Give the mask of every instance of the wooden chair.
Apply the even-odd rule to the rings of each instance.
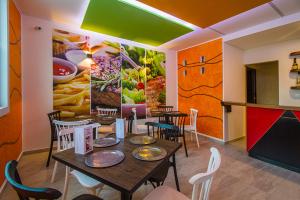
[[[159,123],[166,123],[165,118],[163,114],[169,112],[173,112],[173,106],[159,105],[158,107],[158,111],[162,113],[159,117]]]
[[[197,174],[190,178],[189,182],[193,185],[192,200],[208,200],[209,198],[209,194],[213,178],[216,172],[219,168],[221,163],[221,157],[219,152],[216,148],[212,147],[210,150],[211,152],[211,156],[209,162],[207,171],[205,173],[201,173]],[[181,193],[167,186],[160,186],[154,190],[148,195],[143,199],[146,200],[188,200],[190,199]]]
[[[190,111],[190,125],[185,125],[185,131],[190,132],[191,134],[191,141],[193,137],[192,133],[193,134],[195,134],[195,136],[198,148],[200,147],[199,144],[197,129],[197,122],[198,110],[191,108]]]
[[[97,108],[98,115],[107,116],[116,116],[118,112],[118,109],[116,108],[101,108],[97,107]],[[99,130],[98,130],[100,134],[105,137],[106,136],[110,135],[110,134],[114,133],[114,128],[115,124],[111,124],[113,125],[102,125]]]
[[[53,145],[54,141],[57,141],[57,135],[55,127],[53,123],[53,120],[61,120],[61,115],[60,117],[61,111],[55,111],[47,114],[49,119],[51,131],[50,146],[47,160],[46,167],[50,166],[49,165],[52,153]]]
[[[58,152],[66,150],[74,147],[74,128],[77,127],[89,124],[90,122],[89,120],[75,121],[70,122],[60,121],[54,120],[53,123],[54,123],[56,128],[56,132],[58,133],[58,139],[57,150]],[[87,176],[76,170],[71,171],[69,167],[66,166],[65,183],[63,194],[63,198],[61,199],[65,199],[67,194],[69,179],[69,174],[73,175],[83,187],[85,187],[91,194],[96,195],[97,193],[97,189],[99,189],[98,194],[103,186],[103,184],[102,183],[94,179]],[[56,161],[55,163],[53,172],[51,180],[52,184],[54,182],[55,176],[57,169],[58,162]],[[94,129],[95,127],[97,131],[100,125],[96,123],[95,123],[96,124],[90,124]],[[98,138],[98,134],[96,132],[96,139]]]
[[[167,124],[171,124],[176,126],[179,128],[179,132],[175,134],[171,132],[164,135],[167,140],[173,140],[178,142],[179,140],[177,139],[182,138],[183,140],[183,142],[185,150],[186,157],[188,157],[187,147],[186,143],[185,134],[185,120],[188,115],[186,113],[176,112],[172,112],[170,113],[165,113],[165,120]]]
[[[172,162],[168,160],[147,180],[151,182],[151,183],[154,188],[163,185],[168,173],[169,168],[173,166],[174,172],[175,180],[178,190],[179,188],[178,178],[177,174],[175,157],[174,157]],[[156,137],[160,138],[162,135],[167,133],[171,133],[175,134],[179,132],[179,128],[176,126],[168,124],[163,124],[155,122],[146,122],[145,125],[147,125],[148,133],[149,136]]]
[[[36,188],[30,187],[23,185],[17,169],[18,162],[14,160],[13,161],[9,161],[6,165],[5,170],[5,175],[6,179],[8,182],[18,194],[20,200],[28,200],[32,198],[35,199],[43,199],[52,200],[57,199],[62,196],[61,192],[55,189],[49,188]],[[99,198],[98,197],[86,194],[77,197],[72,200],[103,200]]]
[[[159,111],[165,112],[169,112],[173,111],[173,108],[175,107],[172,106],[160,105],[157,107]]]

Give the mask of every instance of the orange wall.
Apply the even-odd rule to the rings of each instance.
[[[12,0],[9,0],[9,30],[10,52],[10,66],[9,70],[10,76],[10,112],[6,115],[0,118],[0,180],[0,184],[2,184],[4,180],[4,168],[6,162],[13,159],[17,159],[21,152],[22,146],[22,115],[21,76],[21,45],[20,41],[21,37],[21,17]]]
[[[223,139],[223,111],[221,104],[223,93],[222,62],[223,53],[222,52],[222,39],[219,39],[184,50],[178,52],[178,106],[179,110],[188,113],[190,112],[190,108],[194,108],[198,110],[197,131],[204,134],[221,139]],[[206,64],[200,63],[200,56],[206,56]],[[200,70],[201,66],[205,68],[205,73],[201,75]],[[187,67],[182,66],[185,59],[187,62]],[[188,73],[184,77],[184,69]]]

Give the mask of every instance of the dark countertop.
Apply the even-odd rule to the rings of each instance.
[[[300,107],[290,106],[274,105],[257,104],[254,104],[242,102],[235,102],[227,101],[223,101],[220,103],[224,106],[231,106],[235,105],[236,106],[240,106],[253,107],[260,108],[275,109],[279,109],[295,111],[300,111]]]

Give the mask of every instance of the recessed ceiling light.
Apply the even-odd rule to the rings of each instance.
[[[147,5],[136,0],[119,0],[119,1],[133,6],[151,13],[164,18],[182,25],[192,29],[194,30],[198,28],[198,27],[190,23],[176,17],[162,11]]]

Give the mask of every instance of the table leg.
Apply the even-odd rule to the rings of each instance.
[[[176,185],[177,191],[181,192],[180,191],[180,188],[177,174],[176,163],[175,154],[173,154],[172,158],[172,162],[174,173]]]
[[[132,195],[130,193],[123,191],[121,193],[121,200],[132,200]]]

